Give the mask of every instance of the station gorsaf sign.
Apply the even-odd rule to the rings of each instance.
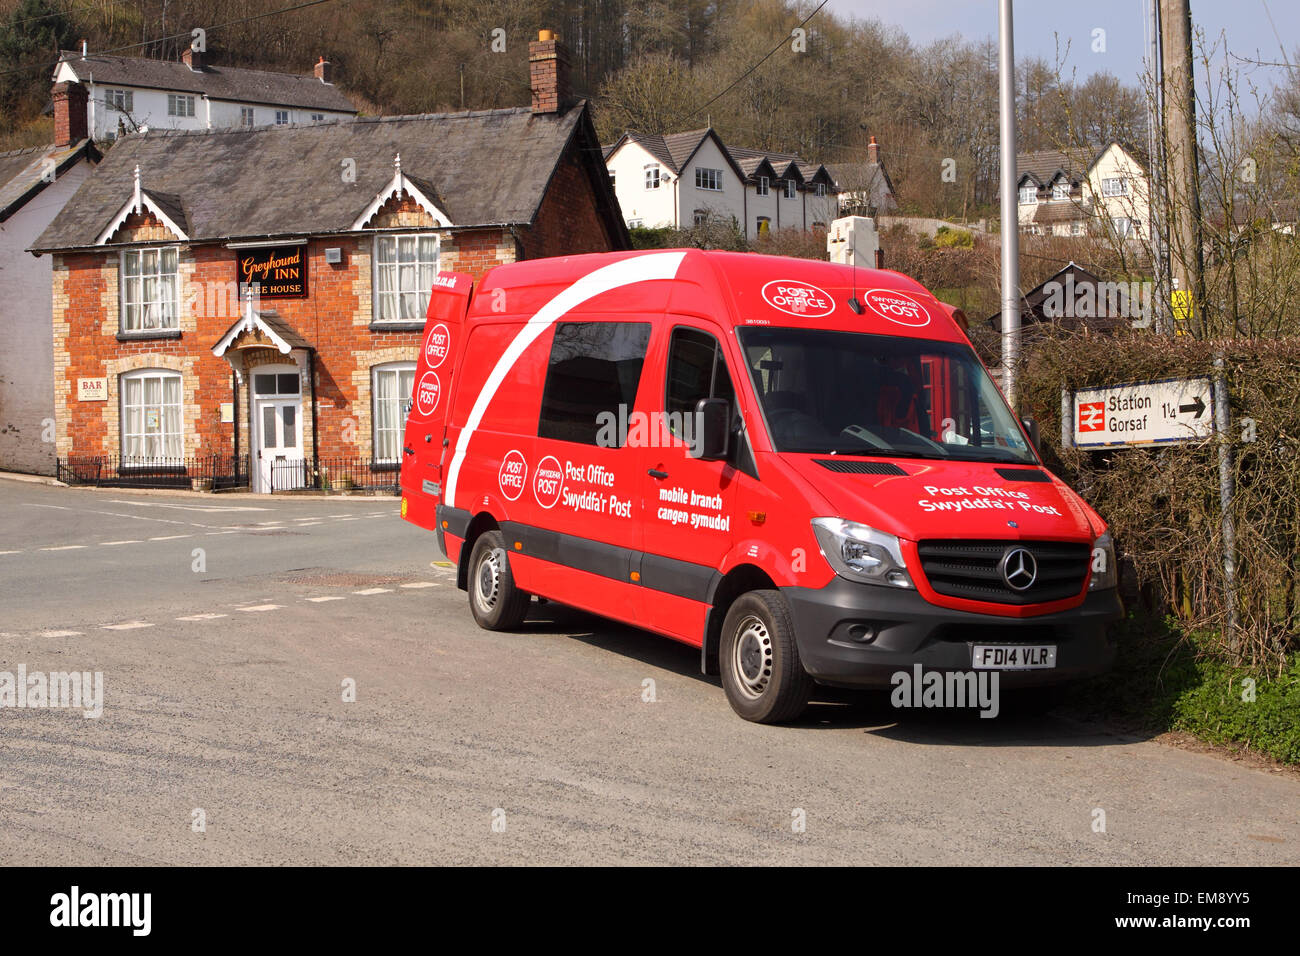
[[[236,249],[239,291],[242,298],[250,284],[259,284],[261,298],[305,298],[308,294],[308,273],[306,255],[307,245],[300,245]]]
[[[1213,430],[1212,386],[1208,379],[1180,379],[1143,383],[1134,383],[1080,390],[1073,395],[1073,424],[1074,446],[1080,448],[1125,445],[1143,445],[1203,439],[1211,435]]]

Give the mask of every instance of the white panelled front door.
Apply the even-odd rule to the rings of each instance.
[[[302,404],[298,369],[294,368],[281,369],[258,369],[252,375],[256,491],[261,492],[302,487],[305,479],[303,472]]]

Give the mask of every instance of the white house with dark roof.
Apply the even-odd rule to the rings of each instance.
[[[1018,221],[1021,231],[1036,235],[1069,236],[1110,235],[1122,240],[1139,240],[1148,233],[1150,221],[1149,180],[1145,169],[1133,153],[1117,142],[1112,142],[1103,147],[1024,153],[1017,156]]]
[[[688,228],[709,218],[735,219],[749,240],[776,229],[827,227],[835,217],[834,181],[823,166],[805,162],[795,155],[725,145],[712,127],[686,132],[660,135],[626,132],[613,144],[604,148],[605,160],[628,226]]]
[[[313,123],[354,117],[358,112],[347,96],[332,83],[331,65],[321,57],[310,76],[221,66],[207,62],[204,54],[186,49],[180,62],[90,53],[83,51],[64,51],[52,77],[57,89],[67,83],[75,104],[84,104],[85,127],[90,137],[101,142],[140,129],[206,129]]]

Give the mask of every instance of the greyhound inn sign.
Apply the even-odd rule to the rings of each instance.
[[[238,274],[239,292],[242,298],[250,284],[259,284],[260,298],[305,298],[308,294],[308,276],[305,243],[297,245],[235,249]]]

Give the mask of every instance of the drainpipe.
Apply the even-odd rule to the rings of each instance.
[[[238,377],[232,365],[231,379],[232,395],[233,454],[235,458],[233,462],[237,478],[238,472],[238,461],[240,454],[240,431],[239,408]]]
[[[315,363],[315,352],[313,348],[307,352],[308,359],[311,413],[313,461],[313,469],[314,473],[319,467],[318,444],[317,409]]]

